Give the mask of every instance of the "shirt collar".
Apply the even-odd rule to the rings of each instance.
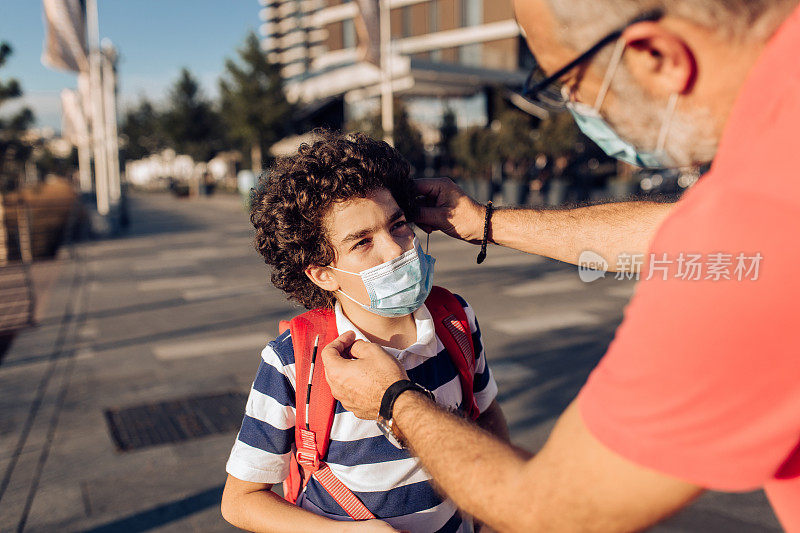
[[[416,342],[404,350],[388,347],[383,347],[386,351],[397,358],[398,360],[402,360],[406,353],[412,353],[424,358],[429,358],[437,355],[437,342],[434,329],[433,319],[427,307],[423,304],[418,310],[413,313],[413,317],[415,321],[417,336]],[[347,331],[353,331],[356,335],[356,339],[369,342],[363,334],[344,314],[340,303],[337,301],[334,309],[337,329],[339,336]]]

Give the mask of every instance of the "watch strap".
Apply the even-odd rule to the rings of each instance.
[[[393,420],[393,408],[396,401],[400,394],[409,390],[415,390],[422,393],[433,400],[433,394],[423,387],[409,380],[406,379],[397,381],[388,387],[384,393],[381,403],[379,413],[380,417],[387,421]]]

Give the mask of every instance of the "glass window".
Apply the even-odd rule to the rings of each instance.
[[[343,49],[354,48],[356,45],[356,34],[355,25],[353,19],[347,19],[343,21]]]
[[[439,11],[439,0],[431,0],[429,3],[429,11],[428,15],[429,23],[429,33],[434,33],[439,31],[440,12]],[[440,49],[430,51],[430,59],[434,62],[442,62],[442,50]]]
[[[413,35],[413,31],[412,27],[413,23],[412,18],[411,6],[404,6],[401,13],[402,17],[402,37],[409,37]]]

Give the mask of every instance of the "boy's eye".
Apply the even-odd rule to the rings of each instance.
[[[393,229],[399,229],[404,227],[408,225],[408,222],[404,220],[400,220],[394,224]]]
[[[354,250],[369,243],[370,242],[369,239],[365,238],[357,242],[352,248],[352,250]]]

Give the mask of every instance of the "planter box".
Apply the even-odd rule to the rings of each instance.
[[[25,259],[33,259],[53,256],[61,240],[72,209],[76,202],[77,196],[71,184],[63,180],[55,180],[30,188],[2,195],[3,226],[1,238],[4,257],[0,257],[0,263]],[[30,245],[30,258],[23,257]]]

